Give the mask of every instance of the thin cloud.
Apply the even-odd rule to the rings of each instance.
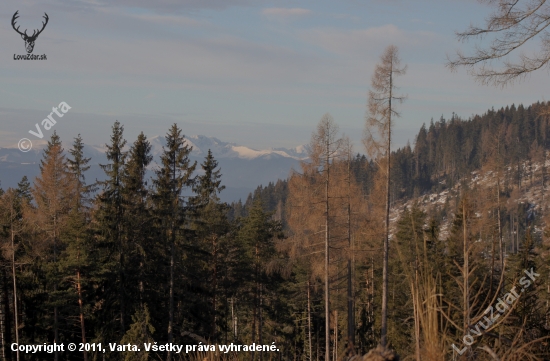
[[[310,14],[312,10],[301,8],[267,8],[262,11],[263,15],[271,17],[288,18],[305,16]]]
[[[159,24],[168,24],[187,27],[188,26],[193,26],[193,27],[205,25],[206,23],[189,17],[173,15],[167,15],[145,14],[141,14],[139,15],[130,15],[133,17],[145,21],[147,21]]]
[[[183,14],[198,10],[225,10],[230,8],[266,6],[267,0],[157,0],[153,1],[149,0],[81,0],[77,1],[71,0],[50,0],[39,6],[35,5],[41,1],[3,0],[2,4],[4,8],[10,8],[14,9],[12,13],[17,9],[25,9],[26,13],[33,11],[38,15],[42,13],[42,9],[45,5],[51,13],[55,10],[58,12],[85,12],[90,13],[103,9],[114,9],[118,8],[133,9],[140,9],[149,11],[160,14]]]
[[[89,3],[98,4],[109,7],[127,7],[147,9],[153,10],[159,12],[169,12],[196,9],[224,9],[235,6],[249,6],[254,3],[250,0],[158,0],[154,1],[146,0],[88,0]],[[69,0],[57,0],[61,2],[69,2]],[[75,3],[72,0],[71,3]]]
[[[300,33],[300,38],[306,42],[319,47],[332,53],[343,56],[371,56],[374,54],[377,59],[379,52],[389,44],[393,44],[407,48],[413,47],[417,49],[421,47],[426,47],[438,40],[437,34],[424,31],[418,31],[412,32],[403,30],[392,24],[364,29],[351,30],[332,28],[321,28],[305,30]]]

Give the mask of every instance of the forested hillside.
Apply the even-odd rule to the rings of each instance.
[[[472,172],[496,160],[508,166],[506,181],[514,183],[519,187],[528,170],[528,165],[532,162],[541,162],[545,156],[543,150],[548,150],[550,146],[550,124],[546,111],[550,103],[538,102],[527,107],[511,105],[497,110],[488,110],[484,115],[476,115],[464,120],[453,114],[449,121],[442,116],[438,121],[431,121],[428,126],[423,125],[414,138],[414,144],[400,148],[393,152],[392,183],[392,201],[412,198],[430,192],[435,192],[452,187],[463,179],[469,178]],[[258,194],[270,210],[275,210],[279,201],[285,202],[287,189],[283,179],[275,183],[258,187],[244,203],[248,206]],[[366,156],[358,153],[353,157],[351,165],[355,177],[361,184],[367,194],[372,191],[374,175],[377,170],[376,164],[368,161]],[[242,206],[236,202],[233,206],[239,215]]]
[[[458,346],[470,327],[483,317],[483,312],[516,285],[523,271],[532,267],[543,275],[528,292],[529,300],[524,298],[506,321],[483,331],[483,341],[502,354],[508,353],[510,359],[527,360],[527,354],[549,355],[545,336],[550,336],[549,316],[548,243],[546,233],[548,201],[546,196],[548,139],[548,103],[537,103],[527,107],[514,105],[463,121],[454,115],[450,120],[441,119],[421,128],[412,147],[408,145],[392,153],[391,212],[392,251],[390,259],[389,339],[400,354],[412,355],[419,351],[426,360],[446,359],[453,354],[452,342]],[[322,165],[315,154],[290,179],[258,187],[245,202],[232,204],[232,214],[243,215],[257,198],[284,223],[289,258],[301,264],[306,258],[305,279],[321,281],[323,277],[323,233],[326,228],[331,229],[329,242],[332,250],[330,274],[333,315],[341,323],[339,331],[344,343],[352,338],[346,329],[354,329],[354,344],[363,350],[376,345],[378,339],[381,279],[380,244],[383,232],[383,173],[380,169],[381,159],[368,160],[365,155],[347,153],[344,146],[329,164]],[[331,186],[326,191],[326,167],[333,168]],[[345,299],[348,289],[355,304],[349,306]],[[526,354],[512,351],[525,344]],[[468,357],[483,359],[483,350]],[[345,316],[352,308],[353,320]],[[355,265],[348,270],[348,260]],[[440,314],[430,314],[436,308]],[[464,278],[465,269],[471,274]]]
[[[449,188],[472,172],[491,162],[508,165],[510,174],[508,181],[517,184],[520,188],[525,169],[521,162],[541,161],[544,156],[543,149],[548,149],[550,132],[547,114],[548,103],[539,103],[526,107],[522,105],[503,108],[497,111],[491,110],[480,116],[474,116],[467,120],[462,120],[454,115],[449,121],[442,118],[437,122],[431,122],[429,127],[422,127],[416,137],[414,148],[405,147],[397,151],[394,156],[395,162],[394,173],[396,197],[417,195],[431,189],[435,190],[443,185]]]
[[[550,124],[546,111],[549,103],[538,102],[527,107],[511,105],[496,111],[491,109],[481,116],[475,115],[466,121],[454,115],[448,121],[442,116],[438,122],[431,121],[428,127],[424,124],[415,137],[414,146],[409,144],[393,152],[392,183],[392,202],[396,204],[429,193],[435,193],[451,188],[461,181],[470,179],[472,173],[498,161],[500,166],[507,165],[505,182],[517,185],[518,189],[522,189],[522,183],[530,172],[530,165],[537,162],[542,164],[546,156],[543,150],[549,150]],[[232,203],[232,214],[243,215],[254,200],[260,196],[267,210],[283,212],[288,190],[286,179],[264,186],[260,185],[245,201]],[[369,161],[365,155],[358,153],[351,159],[350,168],[366,194],[371,193],[377,168],[375,162]]]
[[[143,133],[127,149],[122,124],[115,122],[107,149],[106,180],[95,184],[85,177],[91,160],[85,157],[80,136],[69,146],[54,133],[42,155],[39,176],[33,180],[23,178],[17,188],[3,189],[0,200],[1,244],[0,329],[3,359],[85,359],[134,359],[131,353],[108,353],[90,349],[71,354],[67,352],[26,354],[9,351],[11,343],[27,344],[87,342],[141,345],[145,343],[206,344],[277,344],[278,353],[229,353],[226,358],[321,360],[328,351],[333,359],[356,353],[364,353],[379,343],[381,325],[382,247],[384,235],[385,199],[384,157],[370,159],[353,151],[348,139],[339,136],[336,122],[326,114],[313,134],[309,157],[289,178],[259,188],[243,203],[225,204],[218,198],[223,189],[223,175],[210,151],[199,165],[189,159],[190,150],[177,124],[168,131],[163,154],[152,179],[145,178],[151,159],[151,145]],[[485,361],[484,346],[511,361],[549,358],[550,315],[549,250],[543,221],[546,214],[546,156],[548,149],[547,104],[538,103],[526,108],[512,106],[468,119],[440,120],[420,129],[414,145],[392,152],[390,197],[392,209],[389,261],[387,337],[390,346],[403,356],[414,355],[421,360],[443,360],[462,355]],[[168,351],[140,351],[139,359],[177,359],[204,355],[183,355]],[[488,319],[486,310],[502,301],[506,311],[499,319]],[[472,348],[457,354],[471,341]]]

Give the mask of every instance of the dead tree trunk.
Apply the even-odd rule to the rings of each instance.
[[[80,271],[79,269],[77,272],[77,285],[78,299],[80,315],[80,321],[82,340],[82,344],[86,344],[85,322],[84,320],[83,303],[82,295]],[[87,354],[85,349],[83,349],[83,357],[84,361],[88,361],[88,359]]]
[[[311,326],[311,304],[310,285],[310,281],[308,278],[307,287],[307,305],[308,311],[307,309],[308,315],[308,330],[309,356],[309,360],[312,361],[312,347]]]
[[[325,325],[326,329],[325,331],[326,335],[325,346],[325,360],[330,361],[330,315],[329,292],[329,229],[329,174],[329,157],[328,153],[326,157],[325,168],[326,177],[325,182]],[[330,149],[329,139],[327,136],[326,143],[326,150]]]
[[[5,360],[12,360],[12,350],[8,347],[12,344],[11,325],[11,315],[9,303],[8,285],[8,281],[6,275],[6,271],[3,267],[2,271],[3,281],[3,326],[2,330],[3,352],[3,356]]]

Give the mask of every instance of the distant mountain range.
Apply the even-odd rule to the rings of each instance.
[[[222,181],[226,188],[221,195],[222,200],[230,202],[240,199],[245,200],[249,193],[261,184],[266,185],[270,182],[287,178],[292,168],[298,168],[300,160],[308,159],[308,145],[303,145],[292,148],[273,148],[258,150],[233,143],[224,142],[216,138],[200,135],[186,136],[186,141],[193,149],[190,158],[200,164],[204,159],[210,149],[221,167]],[[39,173],[39,164],[46,142],[41,141],[33,143],[33,149],[25,153],[16,148],[0,148],[0,180],[2,188],[15,187],[25,174],[32,181]],[[91,167],[86,176],[88,183],[105,179],[105,175],[98,164],[106,164],[107,160],[105,154],[106,146],[85,145],[84,152],[86,157],[91,157]],[[165,142],[164,136],[156,136],[149,138],[152,148],[153,162],[150,168],[149,177],[153,176],[153,169],[158,166]],[[64,144],[64,149],[69,149],[70,145]]]
[[[288,158],[298,160],[307,159],[308,146],[304,145],[289,149],[287,148],[272,148],[264,150],[258,150],[243,146],[238,145],[234,143],[227,143],[213,137],[208,137],[201,135],[194,135],[185,138],[188,145],[193,147],[192,156],[200,158],[204,158],[210,148],[214,155],[218,159],[228,159],[226,158],[252,160],[257,159]],[[154,156],[160,155],[163,151],[162,147],[165,146],[165,138],[162,136],[156,136],[149,139],[152,146],[152,152]]]

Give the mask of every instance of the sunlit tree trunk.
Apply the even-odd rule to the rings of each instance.
[[[376,66],[371,85],[373,90],[369,91],[368,107],[369,113],[367,119],[364,143],[370,156],[379,161],[384,160],[385,164],[386,189],[385,200],[385,215],[384,219],[385,227],[383,243],[382,297],[381,312],[381,330],[380,343],[384,348],[387,343],[387,315],[388,293],[388,271],[390,222],[391,190],[391,151],[393,118],[399,115],[394,106],[393,101],[402,102],[406,99],[402,96],[396,96],[395,91],[394,77],[405,73],[406,67],[400,68],[400,60],[397,47],[388,46],[381,57],[381,62]]]

